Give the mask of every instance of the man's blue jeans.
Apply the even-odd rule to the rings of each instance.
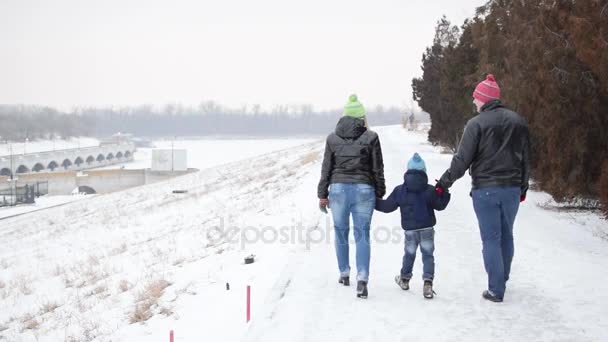
[[[503,298],[506,287],[506,282],[509,278],[514,251],[513,226],[519,208],[521,191],[519,187],[489,187],[472,190],[473,203],[476,215],[478,219],[483,248],[484,265],[488,276],[488,289],[499,298]]]
[[[329,200],[329,204],[333,217],[335,232],[335,246],[339,270],[341,276],[349,276],[350,272],[349,255],[349,243],[350,217],[352,213],[354,235],[356,244],[356,254],[357,280],[362,281],[368,281],[370,260],[370,227],[372,215],[375,207],[375,190],[373,186],[365,184],[354,184],[336,183],[330,185]]]
[[[402,262],[401,275],[401,279],[411,279],[413,267],[416,256],[416,252],[419,244],[422,256],[423,266],[423,280],[433,281],[435,269],[434,254],[434,229],[433,227],[415,230],[405,230],[405,251]]]

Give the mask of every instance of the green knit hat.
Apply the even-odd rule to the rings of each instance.
[[[353,94],[349,96],[349,100],[347,104],[344,106],[344,114],[345,116],[349,116],[355,118],[361,119],[365,117],[365,110],[363,106],[358,100],[357,95]]]

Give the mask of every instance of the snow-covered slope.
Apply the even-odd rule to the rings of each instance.
[[[356,299],[353,287],[338,286],[330,218],[317,210],[316,192],[323,142],[316,142],[195,173],[162,183],[96,197],[0,222],[0,341],[168,341],[170,329],[175,331],[176,341],[345,341],[426,340],[430,341],[491,340],[600,341],[608,338],[608,254],[605,221],[592,214],[562,213],[539,208],[549,196],[532,192],[520,211],[516,224],[516,256],[505,302],[501,304],[486,303],[479,298],[486,282],[481,256],[479,233],[468,192],[469,179],[460,180],[452,190],[453,198],[446,212],[439,213],[436,237],[436,298],[431,301],[422,298],[421,263],[417,259],[411,291],[403,292],[392,280],[399,269],[404,244],[397,214],[374,213],[370,297],[366,300]],[[394,126],[377,128],[382,143],[389,190],[401,181],[405,162],[416,150],[426,159],[430,180],[438,177],[448,165],[451,158],[425,142],[425,135]],[[252,322],[245,323],[245,286],[252,287]],[[243,265],[243,256],[256,254],[255,264]],[[171,194],[173,189],[189,189],[188,194]]]

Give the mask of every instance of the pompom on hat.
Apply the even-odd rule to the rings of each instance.
[[[486,79],[478,84],[475,89],[473,93],[473,97],[479,101],[485,103],[489,102],[493,100],[500,99],[500,88],[495,79],[494,75],[488,74]]]

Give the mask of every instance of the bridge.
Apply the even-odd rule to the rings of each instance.
[[[0,176],[9,176],[19,174],[23,174],[43,172],[54,172],[77,171],[86,169],[97,168],[132,161],[134,153],[136,149],[134,143],[130,142],[122,142],[114,144],[103,144],[99,146],[69,149],[21,154],[8,155],[0,156]]]

